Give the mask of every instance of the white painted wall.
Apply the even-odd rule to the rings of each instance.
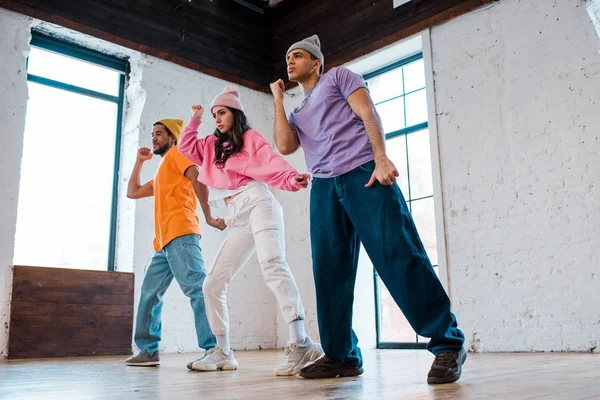
[[[23,142],[22,134],[25,124],[27,94],[26,75],[26,55],[30,38],[29,20],[21,15],[0,9],[0,53],[2,57],[0,64],[0,131],[2,135],[2,154],[0,158],[0,274],[0,358],[7,357],[9,313],[12,282],[12,264],[16,226],[20,171]]]
[[[454,308],[472,349],[479,351],[588,351],[600,342],[600,313],[597,306],[600,302],[600,214],[598,210],[600,170],[597,165],[600,151],[598,101],[600,82],[600,43],[582,0],[535,1],[503,0],[433,28],[431,34],[442,175],[447,248]]]
[[[591,19],[595,27],[598,34],[599,36],[600,34],[600,0],[587,0],[586,3],[587,9]]]

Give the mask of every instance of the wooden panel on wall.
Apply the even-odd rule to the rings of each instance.
[[[14,266],[9,335],[9,358],[35,358],[114,355],[126,355],[131,353],[134,303],[134,275],[130,273],[19,266]]]
[[[291,44],[314,34],[319,34],[326,69],[338,66],[414,34],[428,27],[441,23],[494,0],[415,0],[394,9],[392,0],[310,0],[300,4],[293,2],[287,2],[275,10],[273,52],[274,66],[272,80],[286,77],[285,53]]]

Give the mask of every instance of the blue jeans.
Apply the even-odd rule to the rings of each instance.
[[[216,340],[210,329],[206,315],[204,298],[202,287],[206,276],[200,243],[200,236],[196,234],[187,234],[174,239],[161,250],[155,253],[147,269],[142,285],[140,299],[137,313],[134,340],[139,349],[151,355],[157,350],[161,337],[161,314],[164,294],[174,277],[185,295],[189,297],[194,314],[196,332],[199,347],[206,350],[216,346]]]
[[[365,187],[376,167],[372,160],[343,175],[333,178],[313,178],[310,202],[310,231],[320,337],[325,354],[330,358],[354,366],[362,366],[362,358],[356,334],[352,329],[352,313],[359,252],[361,242],[383,282],[413,328],[421,336],[430,338],[427,348],[434,354],[445,351],[458,351],[463,345],[464,335],[457,327],[457,320],[450,310],[450,301],[433,269],[401,192],[396,183],[388,187],[377,182],[370,188]]]

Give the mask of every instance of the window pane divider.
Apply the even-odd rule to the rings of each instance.
[[[417,89],[388,99],[382,101],[374,104],[377,106],[400,98],[405,97],[411,94],[421,91],[425,89],[425,87],[424,87]]]
[[[363,75],[363,80],[367,80],[379,75],[383,74],[399,67],[406,65],[423,58],[423,54],[424,53],[420,52],[414,55],[376,70],[370,73]]]
[[[27,80],[36,83],[46,86],[67,91],[78,94],[83,95],[102,100],[118,103],[121,101],[119,96],[114,96],[107,94],[87,89],[77,86],[54,80],[46,78],[37,75],[31,74],[27,74]]]
[[[124,105],[125,76],[121,74],[119,85],[119,99],[117,112],[115,145],[114,164],[114,169],[112,189],[111,210],[111,216],[109,232],[109,247],[108,251],[107,268],[110,271],[114,271],[116,262],[116,251],[118,212],[118,200],[119,178],[121,151],[122,122]]]
[[[428,122],[425,122],[418,124],[398,130],[385,134],[385,139],[387,140],[400,136],[407,135],[411,133],[417,132],[428,128]]]
[[[435,196],[431,195],[427,195],[429,196],[425,196],[409,200],[409,202],[415,202],[421,200],[430,199],[428,198],[432,198]]]

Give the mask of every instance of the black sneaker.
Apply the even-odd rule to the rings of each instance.
[[[428,374],[427,383],[432,384],[444,384],[456,382],[460,378],[462,371],[462,366],[466,360],[467,354],[464,348],[462,348],[457,352],[441,352],[436,355],[434,361]]]
[[[299,376],[309,379],[317,379],[341,377],[349,377],[361,375],[364,371],[362,367],[354,367],[331,359],[324,355],[312,364],[300,370]]]

